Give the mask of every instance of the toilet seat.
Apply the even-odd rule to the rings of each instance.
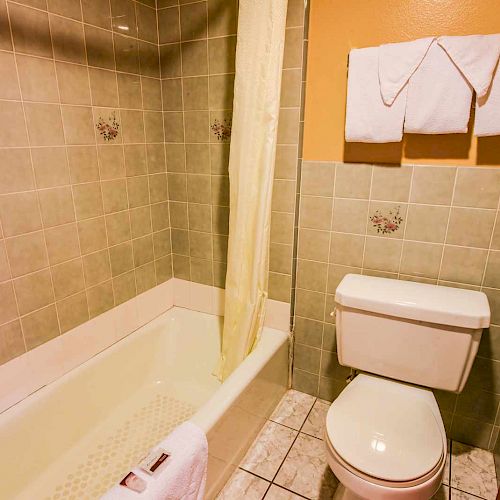
[[[446,443],[442,430],[442,425],[432,392],[428,390],[370,375],[361,374],[354,379],[331,405],[326,418],[326,440],[330,452],[341,465],[354,474],[376,484],[393,487],[407,487],[423,483],[435,474],[441,467],[446,455]]]
[[[396,482],[390,481],[385,481],[375,477],[368,475],[361,471],[356,469],[342,459],[342,458],[336,451],[329,440],[330,439],[326,439],[326,444],[329,452],[338,463],[348,471],[362,479],[372,484],[374,484],[388,488],[408,488],[413,486],[417,486],[424,483],[435,476],[439,471],[446,456],[443,456],[433,469],[423,476],[411,481]]]

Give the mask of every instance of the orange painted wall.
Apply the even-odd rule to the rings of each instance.
[[[455,134],[434,136],[406,135],[402,143],[379,145],[344,143],[344,128],[348,53],[351,48],[359,48],[391,42],[405,41],[432,35],[456,35],[500,33],[500,0],[311,0],[310,16],[303,158],[307,160],[321,160],[362,162],[421,163],[465,165],[500,165],[500,136],[478,139],[470,134]]]

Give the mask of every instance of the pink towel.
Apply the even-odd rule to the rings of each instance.
[[[402,141],[402,132],[406,101],[406,87],[402,89],[392,105],[386,105],[381,97],[378,71],[379,57],[379,47],[374,47],[351,50],[349,57],[348,88],[347,95],[345,134],[345,141],[350,142],[379,143],[396,142]]]
[[[404,131],[408,133],[430,134],[467,133],[472,95],[472,87],[439,44],[435,40],[431,45],[422,62],[409,81],[406,113],[405,118]]]
[[[380,46],[379,55],[379,73],[380,89],[383,99],[386,104],[391,105],[421,63],[435,37],[429,37],[407,42],[385,44]]]
[[[132,472],[139,478],[137,482],[147,487],[142,492],[138,492],[121,485],[116,485],[100,498],[107,500],[203,500],[206,481],[208,454],[208,446],[205,434],[200,428],[191,422],[187,421],[172,431],[157,447],[169,452],[170,456],[157,470],[152,476],[137,468],[133,468]]]

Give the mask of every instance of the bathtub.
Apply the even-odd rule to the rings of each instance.
[[[219,355],[222,320],[220,316],[174,307],[168,311],[0,414],[0,499],[97,499],[127,472],[153,446],[181,422],[191,419],[205,431],[209,444],[209,465],[206,498],[214,498],[241,459],[250,444],[286,390],[288,375],[288,336],[285,332],[265,327],[256,348],[222,385],[212,374]]]

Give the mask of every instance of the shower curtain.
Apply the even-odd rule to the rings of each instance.
[[[287,0],[240,0],[238,26],[232,131],[229,167],[230,191],[230,208],[228,262],[225,298],[225,313],[221,357],[217,372],[218,378],[224,381],[251,351],[255,344],[263,324],[267,294],[271,203],[279,109],[287,4]]]

